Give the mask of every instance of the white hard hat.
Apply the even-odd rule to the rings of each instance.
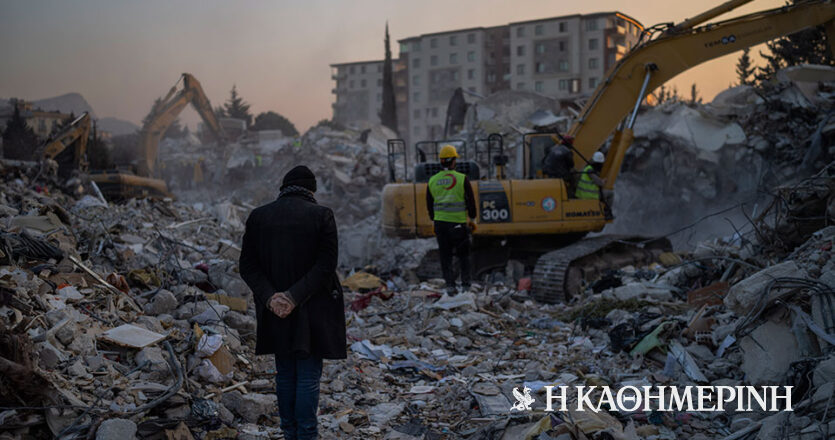
[[[603,153],[599,151],[598,151],[593,154],[592,158],[592,162],[601,164],[605,162],[605,157]]]

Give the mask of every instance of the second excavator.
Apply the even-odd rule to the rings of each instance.
[[[202,119],[212,137],[219,143],[225,143],[227,139],[210,103],[197,79],[189,73],[183,73],[180,78],[164,97],[152,109],[149,117],[141,129],[137,149],[141,156],[133,168],[132,173],[121,171],[95,171],[91,173],[91,180],[97,184],[106,197],[113,199],[125,199],[133,197],[167,197],[171,196],[164,180],[158,178],[157,165],[159,143],[163,135],[187,104],[191,103]],[[182,88],[178,90],[179,83],[182,83]]]

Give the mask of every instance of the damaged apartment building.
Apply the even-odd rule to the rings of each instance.
[[[437,139],[443,136],[447,105],[455,90],[460,87],[470,96],[485,96],[501,90],[526,90],[561,100],[571,100],[588,94],[595,89],[607,69],[625,54],[639,39],[643,26],[640,22],[620,12],[604,12],[584,15],[578,14],[518,22],[492,27],[480,27],[432,33],[400,39],[400,57],[392,63],[398,119],[398,132],[409,143],[426,139]],[[333,107],[333,120],[341,125],[354,126],[379,123],[379,114],[382,104],[383,60],[332,64],[332,78],[336,83],[332,91],[336,97]]]

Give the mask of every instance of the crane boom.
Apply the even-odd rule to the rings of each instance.
[[[741,0],[728,3],[684,22],[673,32],[665,32],[635,47],[613,66],[589,99],[568,133],[574,137],[574,146],[581,156],[590,157],[601,145],[631,110],[633,114],[623,129],[615,132],[602,173],[607,180],[607,188],[612,189],[625,153],[632,139],[632,124],[639,104],[646,95],[680,73],[706,61],[782,36],[794,33],[810,27],[826,24],[830,40],[835,37],[835,3],[831,0],[815,0],[746,15],[736,18],[695,28],[687,28],[691,23],[702,22],[729,10],[726,6],[731,3],[737,6],[747,2]]]
[[[209,101],[204,92],[198,80],[192,75],[184,72],[181,77],[183,88],[177,93],[178,82],[171,88],[166,96],[152,109],[151,116],[142,129],[140,135],[139,148],[144,154],[144,163],[140,163],[140,175],[151,176],[154,172],[160,141],[164,133],[187,104],[191,103],[215,138],[221,142],[226,140],[223,130],[218,121]]]

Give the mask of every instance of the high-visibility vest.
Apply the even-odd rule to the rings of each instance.
[[[599,186],[595,184],[591,177],[591,174],[594,170],[591,165],[588,165],[584,168],[576,187],[575,198],[580,199],[585,199],[600,200],[600,195]]]
[[[434,220],[456,223],[466,223],[467,219],[465,193],[465,180],[466,176],[462,173],[452,170],[442,170],[431,177],[428,184],[428,188],[434,200]]]

